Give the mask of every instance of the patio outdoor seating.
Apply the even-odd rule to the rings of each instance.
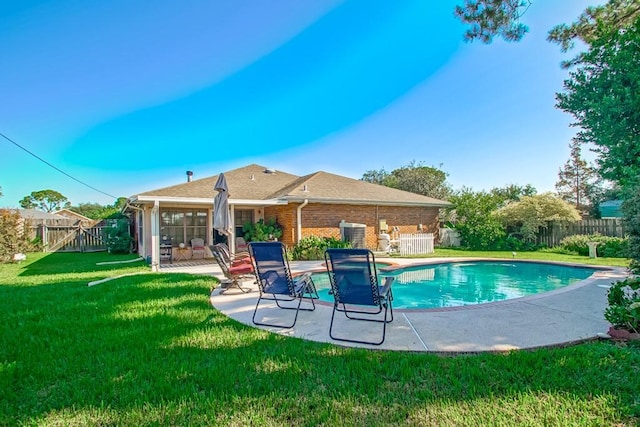
[[[229,248],[225,243],[218,243],[216,246],[221,250],[223,254],[226,258],[229,263],[242,262],[247,262],[252,263],[248,250],[241,251],[237,251],[232,254]]]
[[[285,247],[281,242],[250,242],[249,251],[255,266],[255,272],[260,294],[252,318],[253,324],[283,328],[289,328],[295,325],[300,310],[307,311],[315,311],[315,300],[319,297],[309,272],[294,278],[291,273]],[[264,300],[275,301],[278,308],[289,310],[295,310],[295,316],[291,324],[286,324],[256,321],[256,316],[260,303]],[[310,302],[311,307],[301,308],[303,298]],[[298,303],[291,306],[281,304],[285,302],[294,302]]]
[[[241,252],[248,251],[248,245],[244,238],[240,236],[237,236],[235,240],[235,246],[236,252]]]
[[[249,258],[244,261],[238,262],[232,262],[227,256],[224,249],[219,244],[210,246],[210,249],[213,255],[221,269],[226,279],[221,285],[226,288],[220,293],[223,293],[234,286],[236,288],[245,293],[251,292],[251,288],[244,288],[241,286],[241,282],[247,280],[255,280],[254,268]]]
[[[204,239],[200,238],[192,238],[191,241],[192,257],[193,259],[196,253],[200,253],[204,259],[205,255],[205,244]]]
[[[369,249],[327,249],[325,253],[326,264],[329,275],[334,302],[329,334],[332,339],[356,343],[378,345],[384,343],[387,323],[393,322],[392,295],[391,287],[394,277],[386,277],[384,284],[380,287],[377,272],[374,255]],[[333,334],[334,319],[336,311],[343,312],[348,319],[382,323],[382,338],[378,341],[369,341],[348,337],[338,337]],[[384,316],[381,320],[377,315],[384,312]],[[355,314],[360,317],[352,316]]]

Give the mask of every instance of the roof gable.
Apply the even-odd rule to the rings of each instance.
[[[89,218],[79,213],[78,213],[66,208],[64,208],[54,212],[54,214],[62,216],[66,218],[77,219],[83,221],[91,221],[93,220]]]

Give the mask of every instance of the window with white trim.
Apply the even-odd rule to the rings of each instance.
[[[182,243],[189,246],[192,238],[202,238],[207,242],[207,228],[208,212],[204,209],[160,209],[160,236],[170,236],[174,247]]]

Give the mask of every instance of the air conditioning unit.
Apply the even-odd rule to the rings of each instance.
[[[340,229],[342,240],[350,242],[353,248],[366,248],[366,225],[357,223],[348,223],[343,220],[340,224]]]

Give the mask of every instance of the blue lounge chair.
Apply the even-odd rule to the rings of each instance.
[[[384,342],[387,324],[393,321],[392,296],[391,285],[394,277],[386,277],[384,285],[380,287],[373,253],[367,249],[327,249],[325,253],[326,264],[330,280],[334,303],[330,327],[330,335],[332,339],[357,343],[379,345]],[[383,323],[382,338],[378,341],[368,341],[335,336],[333,332],[334,318],[337,311],[342,312],[350,319]],[[381,320],[378,315],[384,311],[384,316]]]
[[[254,311],[252,320],[254,324],[275,327],[289,328],[295,325],[300,310],[309,311],[315,310],[315,304],[314,299],[318,298],[317,291],[309,273],[293,278],[289,266],[285,246],[280,242],[250,242],[248,246],[251,257],[255,266],[255,272],[260,294]],[[261,322],[256,321],[256,313],[262,300],[274,300],[279,308],[296,311],[293,323],[285,325]],[[311,302],[311,308],[301,308],[302,300],[306,298]],[[290,302],[297,301],[297,305],[291,306],[282,305],[282,302]]]

